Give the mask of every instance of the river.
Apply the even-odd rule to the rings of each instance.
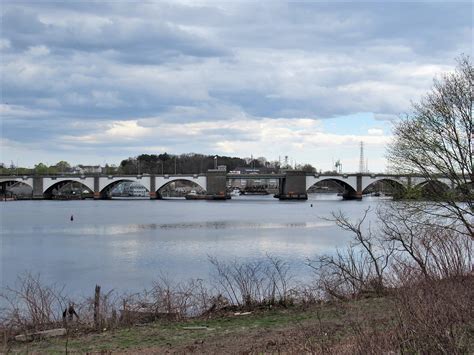
[[[207,279],[210,271],[209,256],[225,261],[236,259],[242,261],[257,260],[269,254],[281,258],[289,263],[296,276],[302,279],[310,277],[311,272],[304,262],[320,253],[333,253],[337,247],[346,246],[351,235],[321,217],[328,217],[331,211],[341,210],[350,218],[359,218],[367,207],[374,207],[383,200],[368,197],[361,201],[341,201],[333,194],[311,194],[308,202],[279,201],[270,196],[241,196],[228,201],[142,200],[26,201],[0,202],[1,233],[0,270],[2,286],[14,286],[19,275],[25,272],[40,274],[43,281],[65,286],[68,294],[84,296],[91,294],[96,283],[107,289],[131,292],[148,288],[160,274],[175,280],[194,278]]]

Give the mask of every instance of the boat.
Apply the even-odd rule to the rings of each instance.
[[[189,194],[185,196],[185,199],[188,200],[208,200],[207,195],[200,195],[196,194],[196,195]]]
[[[239,193],[242,195],[268,195],[269,193],[265,188],[261,187],[248,187]]]
[[[198,193],[194,190],[191,190],[189,194],[185,195],[185,199],[188,200],[204,200],[206,199],[206,195],[196,194]]]
[[[187,200],[222,200],[231,199],[230,195],[225,194],[219,195],[215,195],[199,194],[195,191],[193,189],[190,193],[185,196],[186,201]]]
[[[241,193],[240,189],[236,188],[234,189],[230,192],[231,197],[232,196],[239,196]]]

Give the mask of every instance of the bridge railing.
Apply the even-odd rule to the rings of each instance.
[[[193,173],[185,174],[187,173],[179,174],[146,174],[148,173],[140,174],[116,174],[94,173],[49,173],[47,174],[0,174],[0,178],[3,177],[13,178],[34,177],[41,177],[45,178],[56,177],[64,178],[71,177],[77,178],[90,177],[143,177],[155,176],[156,177],[166,177],[173,176],[171,177],[181,176],[185,177],[194,176],[206,176],[205,172],[197,174]]]

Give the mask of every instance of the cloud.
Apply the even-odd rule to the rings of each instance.
[[[11,142],[43,144],[43,156],[54,155],[47,147],[55,146],[54,154],[65,154],[64,160],[81,143],[92,149],[99,146],[117,159],[156,147],[164,147],[170,151],[241,152],[261,151],[271,153],[272,139],[281,142],[281,149],[304,155],[305,149],[341,149],[362,140],[381,148],[391,134],[383,123],[395,120],[406,112],[431,87],[433,76],[452,69],[456,55],[470,52],[472,44],[472,3],[414,2],[367,3],[275,2],[270,3],[186,1],[143,2],[132,7],[126,3],[94,1],[90,2],[6,2],[0,11],[3,20],[0,40],[2,79],[2,135]],[[363,112],[377,120],[356,134],[326,131],[321,122],[347,116],[347,127],[360,127],[357,116]],[[21,152],[12,148],[8,151],[12,159]]]
[[[372,128],[368,130],[368,134],[371,136],[383,136],[383,133],[384,135],[383,129],[377,128]]]
[[[393,122],[399,119],[399,117],[398,115],[390,114],[374,113],[374,117],[376,120]]]
[[[44,45],[41,45],[37,46],[33,46],[29,48],[25,54],[28,56],[35,57],[45,56],[49,54],[50,54],[50,50],[45,46]]]
[[[7,49],[11,47],[10,41],[7,39],[0,39],[0,50],[2,50]]]
[[[165,146],[175,145],[192,152],[192,145],[199,144],[204,150],[245,155],[252,155],[251,151],[257,152],[264,151],[274,157],[275,151],[284,152],[285,150],[300,151],[323,148],[330,146],[338,146],[359,144],[362,139],[366,144],[377,146],[384,146],[392,137],[384,135],[382,129],[370,129],[367,135],[347,134],[337,134],[324,131],[320,121],[306,118],[293,119],[277,118],[250,119],[196,122],[197,123],[174,123],[162,121],[158,118],[145,118],[131,121],[115,121],[96,125],[83,135],[66,135],[59,138],[63,144],[81,144],[96,145],[99,150],[105,144],[114,146],[127,145],[149,147],[159,136],[159,142]],[[143,122],[147,123],[144,127]]]
[[[0,117],[4,120],[15,120],[36,119],[39,117],[43,117],[48,115],[48,111],[35,109],[30,109],[27,107],[19,105],[11,105],[6,103],[4,104],[0,104]]]

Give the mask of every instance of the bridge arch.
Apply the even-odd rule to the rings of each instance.
[[[439,180],[426,180],[418,184],[414,187],[420,190],[423,196],[428,197],[432,197],[435,195],[444,194],[452,188],[444,182]]]
[[[111,193],[114,188],[123,183],[128,182],[139,184],[144,187],[147,191],[149,194],[150,190],[149,188],[148,188],[146,183],[143,183],[139,180],[131,178],[122,178],[118,179],[115,179],[104,185],[100,191],[100,198],[105,199],[111,198]]]
[[[28,180],[24,180],[20,178],[12,178],[14,179],[1,180],[0,182],[0,186],[6,186],[17,183],[23,184],[29,186],[32,190],[33,188],[32,183],[28,183],[30,182]]]
[[[0,196],[7,198],[8,196],[12,197],[16,196],[17,197],[22,196],[24,197],[33,195],[33,186],[26,181],[19,179],[12,179],[10,180],[4,180],[0,181]]]
[[[72,182],[76,182],[81,184],[88,188],[89,190],[94,191],[93,181],[78,179],[80,178],[69,178],[71,177],[55,178],[52,177],[48,178],[44,178],[43,181],[43,194],[44,194],[52,187],[56,185],[61,184],[65,182],[69,183]]]
[[[206,191],[206,187],[205,185],[203,186],[202,182],[198,181],[195,180],[197,179],[193,179],[181,177],[180,178],[176,178],[170,179],[163,183],[158,186],[157,185],[156,194],[157,198],[161,198],[161,191],[171,184],[175,182],[184,182],[191,183],[191,186],[196,186],[200,187],[203,191]]]
[[[396,179],[388,177],[382,177],[378,178],[372,179],[366,182],[363,181],[362,186],[362,194],[364,194],[368,188],[375,184],[380,182],[384,182],[389,183],[392,187],[400,192],[406,191],[406,185],[400,181]]]
[[[196,176],[198,177],[175,177],[167,179],[161,179],[156,181],[156,192],[157,192],[164,187],[169,184],[176,181],[185,181],[193,183],[197,185],[203,189],[205,191],[207,190],[206,177],[200,176]]]
[[[316,185],[324,181],[328,181],[336,183],[337,185],[341,187],[343,193],[346,194],[355,194],[356,192],[356,188],[349,182],[339,178],[333,177],[319,177],[321,178],[316,178],[308,183],[306,191],[308,191],[311,187]]]
[[[63,178],[65,179],[52,180],[46,183],[43,187],[43,197],[47,199],[53,198],[55,191],[57,192],[67,184],[78,184],[82,189],[80,192],[81,196],[83,191],[87,191],[88,194],[93,194],[93,188],[91,189],[88,184],[80,180],[75,179],[71,179]]]

